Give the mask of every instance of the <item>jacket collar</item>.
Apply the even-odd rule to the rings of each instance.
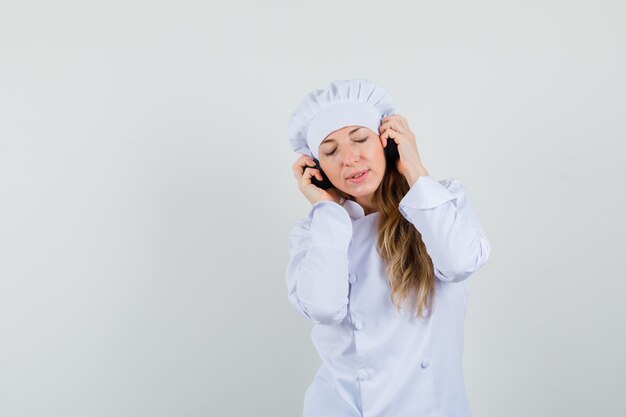
[[[366,216],[362,207],[355,201],[350,200],[346,200],[343,206],[346,210],[352,220],[356,220],[377,214],[377,212],[371,213]]]

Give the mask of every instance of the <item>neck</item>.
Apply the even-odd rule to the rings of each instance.
[[[371,199],[367,201],[366,201],[358,199],[355,201],[362,207],[364,211],[364,215],[368,215],[377,211],[375,206],[372,204]]]

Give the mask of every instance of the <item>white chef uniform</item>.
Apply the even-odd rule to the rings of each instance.
[[[326,200],[318,202],[312,206],[307,218],[299,220],[289,233],[289,261],[286,274],[289,302],[297,311],[314,324],[311,338],[323,363],[305,394],[303,415],[308,417],[467,417],[471,415],[464,385],[462,361],[463,343],[463,328],[468,296],[467,278],[484,264],[490,256],[491,247],[474,212],[462,183],[454,178],[437,181],[430,176],[421,176],[398,204],[401,214],[418,229],[433,263],[436,275],[436,295],[432,310],[422,319],[411,318],[413,297],[400,314],[390,299],[391,292],[383,262],[376,249],[378,211],[365,216],[359,203],[348,200],[342,205]]]

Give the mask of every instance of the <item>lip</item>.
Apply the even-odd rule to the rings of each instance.
[[[369,174],[369,170],[365,170],[365,174],[360,177],[356,179],[350,178],[348,178],[349,181],[353,183],[360,183],[366,180]]]
[[[352,176],[368,171],[368,169],[363,169],[365,170],[356,171],[351,174],[347,177],[347,179],[351,179]]]

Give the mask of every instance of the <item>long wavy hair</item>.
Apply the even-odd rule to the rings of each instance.
[[[388,163],[383,178],[373,197],[373,204],[377,207],[379,214],[377,229],[377,250],[385,264],[391,290],[391,300],[399,313],[404,302],[412,303],[417,317],[424,317],[423,311],[426,307],[431,312],[434,303],[435,295],[435,277],[433,264],[424,244],[420,233],[414,225],[404,218],[398,207],[400,202],[410,188],[404,176],[399,173],[394,163]],[[337,192],[342,199],[341,204],[348,200],[356,201],[354,197],[334,187]]]

